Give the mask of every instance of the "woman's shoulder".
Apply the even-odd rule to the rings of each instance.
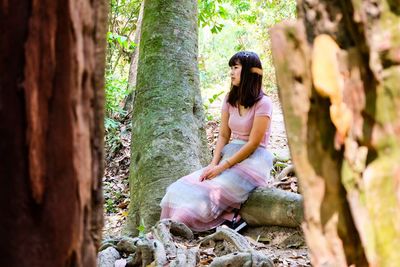
[[[266,115],[271,116],[272,114],[272,102],[270,98],[268,96],[264,95],[255,105],[255,111],[256,115]]]
[[[225,105],[230,105],[228,101],[229,93],[225,95],[222,102],[224,106]]]
[[[256,105],[259,106],[268,105],[272,106],[272,102],[269,96],[265,95],[263,95],[261,99],[258,101],[257,101]]]
[[[228,101],[229,93],[227,93],[224,98],[222,102],[222,111],[228,111],[235,107],[231,105]]]

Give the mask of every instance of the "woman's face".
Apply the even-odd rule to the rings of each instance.
[[[240,79],[242,67],[243,66],[239,63],[234,64],[236,65],[231,66],[230,76],[231,78],[231,82],[233,86],[239,86],[240,84]]]

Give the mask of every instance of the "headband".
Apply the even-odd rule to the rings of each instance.
[[[261,68],[256,67],[252,67],[250,70],[251,73],[255,73],[261,76],[263,76],[263,72]]]

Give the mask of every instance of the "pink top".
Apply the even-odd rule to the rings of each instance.
[[[239,113],[239,109],[229,104],[227,101],[228,96],[226,95],[224,99],[222,107],[222,111],[229,111],[229,118],[228,125],[231,130],[231,136],[233,139],[237,139],[245,141],[249,141],[249,136],[253,125],[254,117],[259,116],[268,116],[271,120],[272,114],[272,103],[269,97],[265,96],[257,102],[242,116]],[[269,141],[271,126],[266,131],[264,136],[260,144],[260,146],[266,147]]]

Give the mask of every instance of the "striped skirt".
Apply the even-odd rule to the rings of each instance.
[[[184,223],[190,228],[195,231],[205,231],[217,227],[226,220],[233,220],[233,209],[239,209],[241,205],[248,197],[249,193],[257,187],[265,186],[270,176],[270,171],[272,167],[273,158],[272,154],[263,147],[259,147],[246,159],[226,170],[213,179],[200,182],[199,178],[204,169],[201,169],[181,178],[169,186],[164,197],[161,202],[161,219],[169,218]],[[237,142],[228,143],[223,149],[222,154],[222,161],[230,157],[241,148],[245,144]]]

